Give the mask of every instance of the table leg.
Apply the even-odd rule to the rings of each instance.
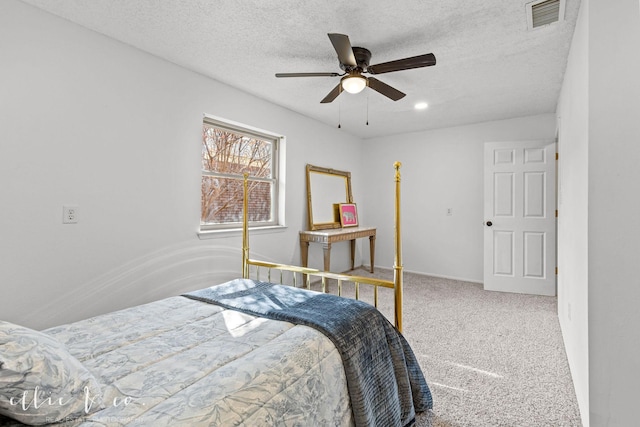
[[[300,243],[301,255],[301,266],[303,267],[307,267],[308,265],[308,254],[309,242],[307,241],[302,241],[301,239]],[[306,288],[307,277],[305,276],[308,276],[304,274],[302,276],[303,284]]]
[[[324,244],[323,245],[324,267],[324,271],[330,271],[330,259],[331,243],[326,243]]]
[[[354,270],[355,264],[355,258],[356,244],[356,240],[354,239],[352,240],[350,240],[350,244],[351,264],[351,270]]]
[[[374,274],[374,268],[375,248],[375,235],[373,235],[369,237],[370,241],[370,268],[371,268],[370,272]]]

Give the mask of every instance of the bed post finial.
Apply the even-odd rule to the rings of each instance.
[[[403,164],[399,161],[395,161],[393,165],[396,173],[395,174],[395,179],[396,181],[400,181],[400,169],[402,165]]]
[[[403,296],[403,274],[402,257],[401,234],[401,196],[400,187],[401,177],[400,172],[401,162],[397,161],[394,163],[395,173],[395,252],[394,275],[395,307],[395,324],[398,331],[402,332],[402,318]]]
[[[243,217],[242,240],[242,278],[249,278],[249,267],[248,263],[249,255],[248,223],[248,178],[249,174],[246,172],[242,175],[244,176],[243,183]]]

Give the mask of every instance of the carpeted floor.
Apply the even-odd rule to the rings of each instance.
[[[479,284],[404,273],[404,335],[413,347],[433,394],[434,408],[432,413],[418,415],[416,426],[451,427],[474,426],[581,426],[580,418],[563,344],[557,315],[556,298],[484,291]],[[382,290],[380,294],[381,310],[393,320],[392,297],[391,290]],[[392,278],[392,271],[376,268],[376,277]],[[365,269],[358,269],[351,274],[370,275]],[[361,295],[368,295],[361,286]]]

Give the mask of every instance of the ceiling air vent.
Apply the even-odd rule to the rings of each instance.
[[[564,20],[565,0],[539,0],[527,4],[526,7],[528,22],[528,28],[532,29],[556,23]]]

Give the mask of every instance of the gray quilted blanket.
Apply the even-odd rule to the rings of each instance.
[[[366,303],[333,295],[313,292],[302,289],[245,279],[237,279],[226,283],[189,293],[184,296],[259,316],[308,326],[317,329],[331,339],[342,356],[353,413],[356,426],[406,426],[415,423],[415,414],[432,408],[432,396],[413,352],[406,340],[377,309]]]

